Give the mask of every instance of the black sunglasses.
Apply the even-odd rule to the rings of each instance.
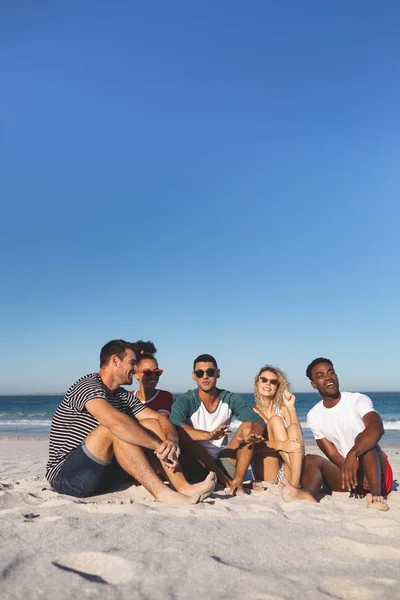
[[[276,385],[280,382],[279,381],[278,379],[269,379],[265,377],[261,377],[260,375],[259,380],[263,383],[270,383],[272,385]]]
[[[205,371],[201,369],[195,370],[194,373],[197,378],[202,378],[204,375],[206,373],[208,377],[214,377],[215,374],[217,370],[216,368],[209,368],[205,370]]]

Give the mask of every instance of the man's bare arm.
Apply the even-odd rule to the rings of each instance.
[[[217,440],[222,438],[231,432],[228,425],[221,425],[216,428],[210,432],[202,430],[196,429],[184,423],[179,426],[188,434],[188,436],[194,441],[208,441]]]
[[[331,442],[325,438],[316,440],[318,446],[331,462],[337,466],[341,469],[344,465],[345,459],[338,451],[335,445]]]
[[[358,457],[371,450],[376,447],[380,439],[384,433],[383,423],[381,418],[375,411],[371,411],[362,418],[366,428],[356,436],[354,445],[347,454],[342,470],[342,488],[350,490],[357,486]]]
[[[176,468],[178,464],[177,458],[178,459],[180,452],[178,435],[176,429],[169,419],[168,415],[164,413],[160,413],[152,410],[147,407],[138,414],[137,417],[140,422],[150,418],[157,420],[164,435],[165,439],[157,450],[155,455],[162,461],[166,461],[166,466],[169,468]]]
[[[123,413],[112,406],[104,399],[98,398],[87,401],[85,408],[96,418],[100,425],[105,427],[117,438],[128,443],[154,450],[158,449],[162,442],[156,435],[143,427],[134,419]],[[141,412],[144,412],[151,409],[145,409]]]
[[[249,434],[240,438],[241,442],[245,444],[262,442],[265,441],[263,434],[265,430],[265,425],[261,423],[257,422],[252,422]]]
[[[365,425],[365,429],[361,433],[356,436],[354,446],[349,452],[353,452],[357,458],[358,457],[377,446],[384,432],[382,420],[378,413],[371,411],[362,418]]]

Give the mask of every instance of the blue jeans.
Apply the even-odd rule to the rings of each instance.
[[[63,464],[60,471],[53,480],[51,484],[55,491],[59,493],[79,497],[86,497],[101,494],[116,488],[122,483],[128,481],[132,483],[133,478],[121,468],[115,459],[109,462],[101,461],[89,452],[84,443],[70,454]]]

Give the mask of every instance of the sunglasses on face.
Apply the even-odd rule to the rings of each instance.
[[[278,379],[269,379],[265,377],[259,377],[259,381],[260,381],[265,384],[266,383],[270,383],[272,385],[276,385],[280,382],[279,381]]]
[[[155,368],[157,369],[150,370],[152,369],[138,370],[138,373],[140,373],[147,377],[155,376],[156,377],[160,377],[164,371],[161,369]]]
[[[193,372],[197,378],[202,378],[204,375],[206,373],[208,377],[214,377],[215,374],[217,370],[216,368],[209,368],[205,370],[206,371],[199,369]]]

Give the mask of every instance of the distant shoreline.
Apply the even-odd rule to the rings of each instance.
[[[5,397],[38,397],[42,396],[44,397],[59,396],[64,397],[66,392],[56,392],[52,393],[24,393],[18,394],[14,393],[10,394],[0,394],[0,398]],[[353,393],[357,392],[365,394],[383,394],[400,393],[400,389],[398,390],[371,390],[365,391],[357,389],[353,390],[346,389],[345,391],[353,392]],[[296,391],[292,392],[296,395],[299,394],[314,394],[317,396],[319,396],[318,392],[315,392],[311,389],[307,391]],[[244,392],[245,391],[235,392],[241,395],[247,395],[255,393],[251,390],[252,391]],[[171,392],[173,396],[177,396],[186,392],[187,390],[176,392]],[[221,389],[227,389],[222,387],[221,387]]]

